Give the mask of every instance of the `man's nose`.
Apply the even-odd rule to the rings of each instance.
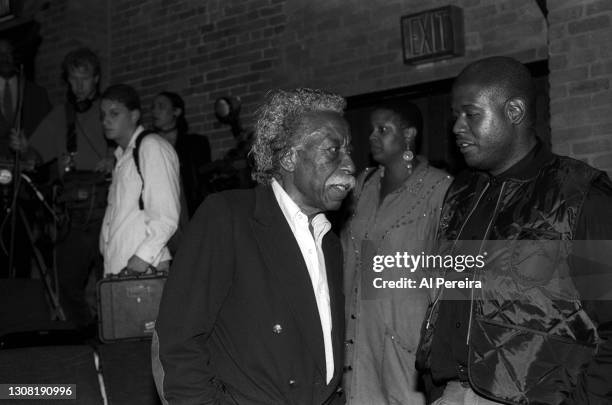
[[[355,173],[356,169],[351,157],[349,153],[345,153],[341,164],[341,170],[345,173],[351,175]]]
[[[452,129],[454,134],[460,134],[464,132],[465,132],[466,127],[465,118],[461,115],[459,115],[456,119]]]

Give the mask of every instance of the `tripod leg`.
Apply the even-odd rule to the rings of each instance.
[[[19,209],[19,213],[21,218],[28,238],[35,256],[40,275],[46,288],[47,293],[50,299],[54,309],[59,319],[59,320],[66,321],[66,316],[59,302],[57,295],[53,290],[49,281],[49,273],[41,253],[40,251],[35,245],[33,237],[29,223],[22,209]]]
[[[15,245],[16,223],[16,216],[14,211],[15,205],[13,203],[10,212],[11,217],[10,230],[9,255],[9,265],[8,269],[9,273],[9,278],[16,278],[16,272],[14,260],[15,256]]]
[[[20,151],[15,151],[15,160],[13,174],[14,183],[13,186],[13,193],[10,210],[11,214],[10,243],[9,258],[9,278],[15,278],[16,274],[16,270],[14,265],[15,247],[16,215],[17,203],[20,187],[21,174],[20,161]]]

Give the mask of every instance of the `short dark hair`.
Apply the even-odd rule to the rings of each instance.
[[[122,103],[127,109],[131,111],[136,110],[141,111],[141,105],[139,96],[137,92],[133,87],[126,84],[117,84],[108,87],[104,92],[101,97],[102,100],[108,100]]]
[[[526,103],[526,116],[528,124],[534,124],[536,115],[536,96],[535,87],[532,76],[526,66],[514,58],[502,56],[495,56],[478,60],[471,63],[463,69],[453,84],[453,91],[459,86],[467,83],[489,88],[492,93],[505,100],[515,97],[521,97]]]
[[[392,112],[397,115],[403,127],[413,127],[416,129],[417,133],[414,139],[414,152],[419,153],[421,148],[423,127],[423,118],[420,110],[416,104],[406,101],[392,100],[384,100],[376,104],[372,112],[379,110],[387,110]]]
[[[66,55],[62,63],[62,79],[67,82],[71,70],[82,68],[91,68],[95,76],[100,76],[100,62],[98,56],[90,49],[86,47],[81,47],[70,52]]]

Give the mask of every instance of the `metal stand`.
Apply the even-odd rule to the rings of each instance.
[[[33,251],[39,273],[54,311],[59,320],[65,321],[66,317],[57,295],[52,286],[49,280],[50,275],[41,252],[36,246],[29,221],[22,209],[18,205],[18,198],[22,179],[23,177],[33,190],[36,196],[51,213],[57,224],[57,218],[54,211],[46,202],[43,196],[31,181],[28,176],[22,173],[21,162],[21,152],[16,149],[13,168],[13,193],[10,204],[6,211],[6,215],[10,217],[11,223],[9,249],[9,277],[13,279],[16,275],[16,270],[14,265],[15,251],[15,236],[18,214],[20,217],[30,245]],[[25,78],[23,72],[23,67],[21,66],[19,74],[19,90],[15,122],[15,130],[19,135],[23,126],[21,125]],[[55,265],[53,275],[57,274]]]
[[[20,159],[20,153],[16,152],[13,174],[14,184],[12,197],[10,206],[7,211],[7,215],[11,216],[9,249],[9,278],[15,278],[16,274],[16,270],[14,264],[15,242],[16,221],[17,217],[15,214],[17,211],[18,194],[19,194],[21,176]]]
[[[57,319],[62,320],[66,320],[65,314],[59,302],[57,294],[50,281],[50,278],[56,280],[56,270],[54,265],[51,272],[46,264],[40,249],[36,245],[31,226],[29,221],[24,211],[17,203],[12,201],[6,208],[5,216],[5,220],[10,216],[11,223],[10,238],[10,250],[8,254],[10,266],[9,269],[9,277],[13,279],[16,275],[14,263],[15,251],[15,232],[17,225],[18,218],[26,234],[28,245],[32,248],[33,255],[40,277],[44,284],[47,295]],[[48,210],[51,210],[54,219],[54,223],[57,223],[57,217],[51,207],[47,204],[39,190],[27,179],[26,181],[32,188],[38,198]],[[13,184],[15,188],[20,187],[20,182],[16,181]],[[14,195],[18,195],[19,189],[15,190]],[[26,178],[28,176],[21,174]]]
[[[59,302],[57,295],[53,289],[49,280],[49,271],[46,265],[43,257],[39,249],[36,247],[28,219],[20,207],[19,214],[28,238],[33,251],[41,279],[44,284],[50,301],[58,319],[62,321],[66,320],[65,314]]]
[[[9,278],[14,278],[16,274],[14,266],[14,251],[16,223],[16,217],[18,196],[20,188],[21,174],[21,153],[19,149],[15,151],[13,170],[13,181],[14,183],[13,194],[8,214],[11,215],[11,221],[9,249]],[[9,118],[14,118],[15,130],[18,135],[21,136],[22,124],[21,126],[24,91],[24,86],[25,78],[23,72],[23,66],[21,66],[19,71],[18,86],[17,112],[15,116]]]

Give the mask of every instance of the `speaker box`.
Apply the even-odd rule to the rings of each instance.
[[[50,310],[47,304],[43,284],[41,280],[26,279],[0,279],[0,335],[7,333],[33,329],[32,325],[38,325],[50,321]]]
[[[0,349],[10,349],[27,347],[42,346],[77,345],[82,345],[87,343],[86,338],[82,333],[76,330],[72,322],[64,321],[47,321],[20,327],[18,331],[0,333]]]
[[[57,400],[45,399],[43,403],[48,404],[66,405],[68,403],[89,404],[94,405],[103,404],[99,383],[94,361],[94,349],[89,346],[48,346],[0,350],[0,381],[4,384],[76,384],[76,401],[68,400]],[[23,405],[24,400],[2,400],[2,404],[11,403]]]
[[[0,349],[50,345],[78,345],[83,344],[84,340],[77,331],[73,323],[69,321],[54,321],[50,319],[50,309],[47,303],[44,287],[41,280],[25,279],[0,279]]]

